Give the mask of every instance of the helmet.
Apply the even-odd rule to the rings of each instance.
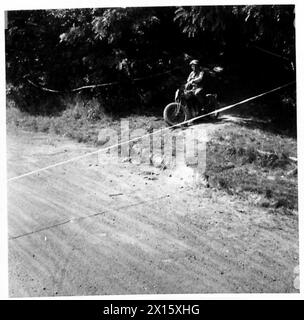
[[[192,65],[200,65],[199,61],[197,60],[193,60],[189,63],[190,67]]]

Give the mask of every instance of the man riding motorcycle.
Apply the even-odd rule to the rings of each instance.
[[[187,84],[186,82],[185,89],[187,90],[191,90],[196,98],[200,105],[203,105],[205,100],[204,101],[203,84],[204,72],[198,60],[192,60],[189,65],[191,66],[192,71],[189,75],[187,79]]]
[[[172,126],[181,123],[185,122],[200,115],[215,111],[218,105],[217,94],[213,93],[206,93],[205,83],[206,83],[205,79],[209,74],[209,70],[205,73],[198,60],[192,60],[190,63],[192,70],[187,79],[187,83],[175,92],[175,101],[168,104],[164,109],[163,115],[166,123]],[[218,116],[218,112],[214,112],[209,117],[215,120]],[[222,68],[218,67],[213,68],[214,72],[222,71]],[[191,121],[188,122],[190,125]]]

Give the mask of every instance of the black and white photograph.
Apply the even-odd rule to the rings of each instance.
[[[37,1],[37,8],[13,8],[2,12],[5,17],[6,188],[7,226],[8,298],[50,298],[102,296],[131,296],[209,294],[300,294],[299,221],[298,188],[297,63],[302,57],[296,56],[296,32],[297,4],[232,4],[201,3],[168,5],[160,4],[128,5],[98,6],[65,7],[42,8]]]

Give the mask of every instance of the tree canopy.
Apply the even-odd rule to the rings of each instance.
[[[294,5],[250,5],[243,6],[149,7],[109,8],[54,10],[29,10],[8,12],[8,27],[6,31],[6,60],[7,82],[26,97],[30,96],[39,98],[43,93],[28,84],[27,79],[42,86],[56,90],[65,91],[90,84],[113,82],[120,83],[115,87],[90,91],[86,93],[96,97],[103,89],[102,100],[107,102],[110,108],[121,104],[130,105],[138,104],[146,108],[158,101],[163,101],[165,92],[176,88],[176,83],[188,73],[187,63],[190,58],[201,58],[207,66],[220,63],[232,66],[233,60],[251,64],[251,71],[258,65],[269,65],[267,56],[271,55],[275,62],[274,70],[278,70],[277,64],[283,65],[286,72],[291,72],[295,64],[295,48]],[[257,62],[252,57],[252,50],[265,51]],[[134,79],[146,77],[146,81],[134,82]],[[163,73],[167,76],[152,77]],[[178,68],[177,72],[165,73]],[[277,78],[275,73],[269,77]]]

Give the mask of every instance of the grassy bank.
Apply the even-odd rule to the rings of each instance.
[[[279,209],[286,214],[292,213],[294,209],[297,210],[297,174],[291,174],[291,171],[296,168],[296,164],[288,158],[297,156],[297,148],[296,139],[268,132],[258,129],[254,129],[237,124],[231,124],[218,130],[214,135],[211,141],[208,142],[207,157],[207,169],[206,173],[209,178],[209,182],[210,186],[223,190],[230,194],[237,195],[257,205],[277,210]]]
[[[131,115],[127,117],[119,119],[109,115],[103,114],[97,119],[93,119],[86,108],[85,108],[77,104],[74,106],[70,106],[60,114],[56,116],[36,116],[21,111],[17,108],[13,106],[7,107],[7,123],[8,127],[17,127],[25,130],[55,134],[73,139],[80,142],[96,145],[98,144],[98,135],[101,129],[108,128],[119,129],[121,119],[129,122],[130,130],[139,129],[151,130],[151,128],[157,129],[164,125],[164,122],[159,118],[148,116]]]

